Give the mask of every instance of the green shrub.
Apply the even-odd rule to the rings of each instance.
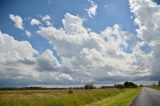
[[[136,88],[138,86],[132,82],[130,82],[126,81],[124,84],[125,87],[128,88]]]
[[[72,89],[69,89],[68,92],[69,94],[73,94],[74,93]]]

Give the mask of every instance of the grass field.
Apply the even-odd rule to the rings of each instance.
[[[134,98],[140,91],[140,88],[136,88],[138,89],[129,89],[125,92],[119,94],[115,96],[113,96],[109,98],[104,99],[104,100],[93,103],[87,106],[128,106]]]
[[[0,106],[84,106],[88,104],[91,104],[97,101],[101,101],[106,98],[110,98],[111,100],[117,104],[116,102],[117,102],[116,100],[125,98],[125,101],[123,102],[129,103],[131,99],[138,91],[138,89],[122,89],[122,90],[114,88],[108,88],[106,89],[102,89],[84,90],[73,90],[73,92],[69,92],[68,90],[18,90],[4,91],[0,91]],[[117,106],[117,105],[106,105],[109,106]],[[120,101],[118,104],[121,103]],[[121,106],[119,104],[118,106]],[[125,106],[124,104],[123,106]]]
[[[160,86],[152,86],[151,88],[158,90],[160,90]]]

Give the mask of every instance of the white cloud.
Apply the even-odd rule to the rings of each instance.
[[[139,26],[139,29],[137,29],[138,34],[144,37],[142,38],[147,42],[151,44],[149,45],[155,45],[153,44],[159,43],[159,41],[160,37],[157,35],[160,35],[160,18],[159,20],[160,14],[160,6],[150,0],[145,1],[143,0],[138,0],[140,1],[134,0],[130,0],[130,4],[131,12],[133,12],[134,13],[136,17],[134,22]],[[148,15],[149,13],[150,17],[148,17]],[[143,36],[144,35],[146,36]]]
[[[3,57],[8,56],[9,56],[9,57],[4,59],[9,59],[11,56],[11,58],[15,59],[14,58],[22,59],[26,58],[27,59],[32,59],[32,58],[35,52],[36,53],[38,52],[32,48],[31,44],[27,41],[21,41],[13,40],[15,39],[7,34],[4,34],[0,32],[1,40],[0,38],[1,42],[0,40],[1,49],[1,53],[5,56]],[[11,55],[16,55],[14,56]],[[8,53],[10,54],[7,54]]]
[[[46,25],[48,26],[52,26],[52,23],[49,21],[45,21]]]
[[[74,79],[68,74],[63,73],[61,74],[56,75],[59,77],[56,79],[60,79],[72,81]]]
[[[15,23],[15,27],[16,27],[22,30],[24,29],[23,26],[23,20],[20,16],[11,14],[10,13],[9,18]]]
[[[47,49],[46,51],[37,58],[37,62],[39,65],[38,64],[38,69],[44,71],[51,71],[56,70],[56,67],[57,69],[60,65],[56,58],[55,59],[55,55],[54,57],[53,54],[51,50]]]
[[[83,27],[82,23],[83,25],[83,23],[82,19],[77,16],[74,16],[68,13],[66,13],[64,17],[66,18],[63,20],[62,21],[65,31],[67,34],[73,34],[71,35],[78,34],[83,34],[87,32],[87,30]]]
[[[29,38],[31,36],[31,32],[27,30],[26,29],[25,33]]]
[[[44,15],[46,16],[42,16],[42,21],[48,26],[52,26],[52,24],[50,20],[51,20],[51,17],[48,15]]]
[[[42,23],[40,21],[36,19],[32,19],[30,23],[32,26],[36,25],[40,25]]]
[[[44,21],[49,20],[52,18],[48,15],[46,15],[42,17],[43,22]]]
[[[140,45],[137,44],[134,48],[133,52],[129,54],[130,53],[126,53],[123,49],[128,46],[129,41],[132,40],[132,35],[125,31],[122,31],[121,27],[119,25],[115,25],[112,27],[108,27],[99,34],[94,32],[89,31],[83,26],[83,22],[81,18],[77,16],[74,16],[66,12],[65,17],[62,21],[64,28],[65,29],[62,28],[58,29],[52,26],[53,27],[41,27],[39,31],[37,32],[43,37],[49,40],[54,46],[62,60],[61,66],[61,70],[65,70],[67,67],[67,72],[71,74],[73,79],[76,81],[80,81],[80,80],[84,82],[85,80],[90,79],[90,81],[96,81],[96,79],[103,78],[107,78],[112,76],[127,77],[132,76],[133,79],[137,77],[138,75],[141,76],[141,74],[138,74],[143,72],[146,73],[142,75],[149,75],[149,65],[148,67],[150,54],[147,55],[143,53],[140,48]],[[140,60],[144,60],[141,63]],[[90,74],[85,74],[88,73]]]
[[[4,34],[0,32],[0,49],[1,47],[0,56],[0,65],[1,69],[0,73],[1,79],[9,78],[14,79],[23,78],[27,76],[34,76],[34,72],[32,72],[32,68],[30,64],[34,64],[35,59],[34,56],[35,55],[38,53],[35,49],[32,48],[31,44],[27,41],[18,41],[16,40],[12,37],[7,34]],[[13,76],[14,74],[14,78]]]
[[[9,18],[15,23],[15,27],[19,29],[24,30],[26,35],[29,37],[31,36],[31,32],[27,30],[25,30],[23,24],[23,20],[20,16],[11,14],[10,13]]]
[[[60,65],[56,58],[53,54],[51,50],[48,49],[41,54],[39,54],[37,50],[33,49],[31,45],[28,41],[18,41],[14,39],[14,38],[7,34],[0,32],[0,59],[0,68],[1,66],[0,74],[0,78],[1,82],[2,80],[5,82],[0,85],[3,86],[26,86],[30,84],[43,83],[47,82],[48,83],[53,84],[71,81],[72,79],[72,77],[68,74],[57,70],[59,70],[58,68]],[[47,70],[48,66],[50,66],[50,71]]]
[[[96,4],[94,4],[96,3],[91,0],[88,0],[90,4],[90,7],[87,9],[86,10],[88,14],[89,17],[92,17],[96,15],[96,13],[98,5]]]
[[[62,61],[60,63],[51,50],[48,49],[41,54],[37,53],[36,49],[33,49],[29,42],[25,41],[18,41],[6,34],[0,33],[0,45],[1,49],[0,54],[1,59],[0,62],[0,67],[5,70],[0,71],[2,74],[3,78],[9,78],[11,74],[15,74],[11,71],[7,71],[11,69],[17,72],[15,79],[20,78],[30,79],[33,81],[41,82],[42,84],[46,82],[50,84],[54,84],[58,83],[65,84],[69,82],[72,83],[100,82],[111,81],[135,80],[149,76],[153,75],[158,77],[159,73],[160,60],[159,56],[160,52],[159,37],[158,38],[160,28],[159,24],[159,6],[151,1],[135,0],[130,0],[130,4],[131,10],[134,14],[136,18],[134,22],[140,27],[137,29],[138,35],[142,37],[142,41],[135,41],[134,36],[128,32],[122,30],[121,26],[116,24],[112,26],[106,28],[99,33],[93,32],[84,27],[83,21],[80,17],[72,15],[68,13],[64,14],[64,19],[62,19],[63,28],[57,28],[51,25],[44,27],[38,27],[40,28],[37,32],[43,37],[48,40],[55,50],[56,50]],[[146,53],[140,49],[146,44],[146,43],[150,45],[153,51],[149,53]],[[132,49],[132,53],[128,53],[124,50],[128,47]],[[43,17],[43,21],[47,22],[51,18]],[[33,25],[38,25],[42,22],[33,22]],[[89,1],[92,5],[92,6],[96,4],[92,1]],[[89,13],[90,18],[95,14]],[[146,18],[149,13],[151,16],[150,18]],[[130,45],[131,42],[134,42],[134,45]]]
[[[29,84],[34,83],[42,83],[46,82],[49,84],[53,84],[62,83],[60,84],[72,83],[103,82],[116,80],[114,81],[133,80],[138,77],[142,78],[151,74],[150,68],[151,70],[150,64],[152,52],[147,54],[140,49],[146,43],[142,41],[132,41],[134,36],[128,32],[123,30],[120,26],[116,24],[111,27],[107,27],[99,33],[92,32],[83,26],[83,21],[80,17],[76,16],[66,13],[62,22],[63,28],[57,28],[51,25],[44,27],[38,27],[40,28],[37,32],[43,37],[48,40],[55,50],[57,51],[57,55],[61,58],[60,62],[51,50],[47,49],[42,54],[38,53],[35,49],[33,49],[29,42],[25,41],[18,41],[6,34],[1,34],[1,38],[9,40],[1,40],[1,47],[3,47],[2,51],[0,52],[0,56],[5,57],[9,55],[9,57],[0,60],[0,65],[5,71],[1,71],[3,78],[9,78],[7,71],[11,69],[16,71],[16,78],[30,80]],[[134,50],[130,53],[126,53],[125,49],[129,47]],[[134,45],[130,46],[129,43],[134,42]],[[14,73],[9,71],[10,75]]]
[[[148,43],[151,47],[153,51],[151,62],[150,64],[152,65],[151,70],[154,77],[151,79],[157,80],[159,76],[158,76],[160,73],[159,69],[160,63],[159,64],[160,58],[159,59],[160,49],[160,30],[160,6],[155,3],[151,0],[129,0],[131,11],[135,16],[135,21],[134,19],[135,24],[139,26],[136,30],[138,34],[144,41],[144,42]]]

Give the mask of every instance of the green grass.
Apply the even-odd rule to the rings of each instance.
[[[160,86],[151,86],[153,87],[149,87],[157,90],[160,90]]]
[[[115,96],[105,99],[101,101],[99,101],[95,103],[93,103],[87,106],[128,106],[136,95],[138,94],[139,91],[140,93],[140,88],[136,88],[134,89],[129,89],[125,92],[119,94]]]
[[[72,94],[71,91],[65,90],[20,90],[4,91],[0,91],[0,106],[84,106],[93,102],[99,101],[105,98],[108,98],[114,96],[123,92],[126,91],[125,89],[121,90],[114,88],[110,88],[106,89],[102,89],[86,90],[73,90]],[[130,93],[132,91],[131,89]]]

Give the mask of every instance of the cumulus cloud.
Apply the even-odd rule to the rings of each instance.
[[[14,39],[14,38],[7,34],[0,32],[0,50],[1,48],[0,55],[0,68],[1,66],[0,75],[0,86],[26,86],[32,84],[45,84],[43,83],[55,84],[65,82],[72,81],[72,77],[68,73],[64,73],[61,71],[57,71],[60,65],[56,58],[53,54],[51,50],[48,49],[41,54],[37,51],[38,50],[33,49],[32,45],[27,41],[18,41]]]
[[[148,0],[146,1],[142,0],[136,1],[138,0],[130,0],[130,4],[131,12],[133,12],[135,16],[134,22],[139,26],[139,29],[136,30],[139,35],[143,36],[143,37],[144,40],[152,45],[159,43],[159,41],[160,37],[157,35],[160,35],[160,24],[159,26],[160,22],[160,18],[159,20],[160,14],[160,6],[153,2],[154,1]],[[149,15],[151,17],[148,17],[148,13]],[[146,35],[144,36],[142,35]]]
[[[52,26],[52,23],[50,22],[51,18],[49,15],[46,15],[42,17],[42,21],[48,26]]]
[[[77,16],[74,16],[68,13],[66,13],[64,17],[66,18],[62,20],[63,25],[66,33],[69,34],[75,35],[76,34],[85,34],[87,30],[84,28],[82,24],[83,24],[83,23],[82,19]]]
[[[6,79],[11,78],[16,79],[16,80],[20,78],[20,79],[27,76],[34,76],[34,73],[30,73],[32,68],[27,66],[31,65],[30,64],[34,63],[35,60],[34,55],[38,54],[36,50],[32,48],[31,44],[27,41],[18,41],[16,40],[12,37],[7,34],[4,34],[0,32],[0,49],[1,47],[0,56],[0,62],[1,72],[0,70],[1,75],[0,79]],[[25,62],[26,64],[26,65],[24,64]]]
[[[77,16],[72,15],[68,13],[64,14],[64,19],[62,19],[63,27],[63,28],[58,29],[54,26],[50,27],[41,27],[39,31],[37,32],[43,37],[50,41],[54,46],[62,60],[61,67],[63,71],[63,68],[67,69],[66,72],[71,74],[74,80],[77,81],[84,82],[89,80],[92,82],[96,81],[100,78],[110,78],[114,76],[119,76],[119,80],[123,77],[128,79],[130,75],[134,79],[136,79],[136,77],[141,75],[138,73],[146,73],[142,75],[148,75],[150,74],[149,69],[149,60],[150,54],[146,54],[140,49],[140,45],[137,44],[137,45],[133,47],[134,49],[131,53],[127,53],[123,50],[126,46],[127,48],[130,40],[131,42],[132,34],[122,30],[120,26],[116,24],[112,27],[108,27],[99,33],[92,32],[87,30],[83,25],[83,22],[81,18]],[[140,62],[141,59],[145,61]]]
[[[90,7],[87,9],[86,10],[88,14],[89,17],[92,17],[96,15],[96,13],[98,5],[94,2],[92,0],[88,0],[90,4]]]
[[[138,34],[144,41],[145,42],[149,44],[153,51],[151,62],[152,67],[151,68],[152,74],[151,79],[158,80],[159,80],[159,76],[158,76],[160,73],[159,69],[160,63],[159,64],[160,58],[159,59],[160,49],[160,30],[160,6],[156,4],[156,3],[151,0],[129,0],[131,11],[134,15],[135,17],[134,21],[136,25],[138,25],[139,29],[138,27],[136,30]]]
[[[60,66],[59,62],[57,60],[53,55],[52,51],[48,49],[44,52],[44,53],[37,58],[37,62],[39,66],[38,65],[39,70],[46,71],[54,71],[52,70],[58,71],[56,69]]]
[[[40,25],[42,23],[40,21],[36,19],[32,19],[30,23],[32,26],[36,25]]]
[[[15,27],[16,27],[22,30],[24,29],[23,26],[23,20],[20,16],[11,14],[10,13],[9,18],[15,23]]]
[[[72,81],[74,79],[68,74],[63,73],[61,74],[56,75],[59,76],[55,78],[60,79]]]
[[[24,59],[24,58],[28,59],[32,59],[32,58],[34,54],[34,53],[38,52],[36,50],[32,48],[31,44],[27,41],[21,41],[13,40],[15,39],[7,34],[2,34],[4,33],[0,32],[1,38],[0,36],[1,40],[0,38],[1,44],[0,42],[1,46],[1,53],[4,57],[9,56],[14,59]],[[4,59],[10,59],[8,58],[10,57],[6,58]],[[10,54],[7,54],[8,53]],[[13,56],[14,55],[16,56]]]
[[[24,79],[30,84],[47,84],[74,84],[91,82],[96,83],[104,83],[112,81],[136,80],[141,79],[154,79],[158,80],[159,76],[160,60],[159,56],[160,52],[160,47],[159,30],[160,28],[159,23],[160,6],[150,0],[145,1],[143,0],[129,0],[131,11],[134,15],[135,20],[134,21],[139,28],[136,29],[137,35],[141,40],[135,41],[136,36],[126,31],[124,31],[120,25],[116,24],[112,26],[108,26],[103,30],[98,33],[91,31],[84,27],[82,18],[68,13],[64,14],[64,19],[62,19],[63,28],[57,28],[51,25],[47,26],[39,27],[38,33],[44,38],[48,40],[53,47],[57,51],[57,55],[62,59],[59,61],[52,51],[48,49],[41,53],[32,48],[31,44],[27,41],[17,41],[12,37],[6,34],[0,33],[0,48],[2,48],[0,52],[0,67],[3,69],[0,71],[1,79],[5,79],[2,81],[8,81],[12,74],[15,76],[13,81],[19,81],[19,79]],[[141,48],[147,44],[151,47],[151,51],[147,53],[141,49]],[[46,16],[42,21],[46,22],[51,19]],[[92,5],[92,6],[96,4],[92,1],[89,1]],[[130,47],[131,52],[125,51]],[[94,15],[90,12],[90,16]],[[148,19],[148,14],[151,16]],[[132,46],[131,42],[134,42]]]
[[[31,35],[31,32],[27,30],[25,30],[23,20],[20,16],[11,14],[10,13],[9,18],[16,24],[14,24],[16,28],[23,30],[28,37],[32,36]]]

